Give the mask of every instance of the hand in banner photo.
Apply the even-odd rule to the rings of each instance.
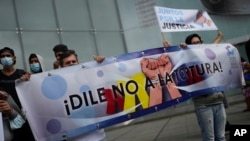
[[[181,97],[180,93],[177,89],[175,83],[169,74],[170,73],[172,68],[172,64],[170,58],[166,55],[161,55],[158,59],[150,58],[143,58],[141,61],[141,67],[142,71],[145,75],[147,78],[147,82],[150,86],[148,91],[150,99],[149,102],[149,106],[153,106],[159,104],[163,102],[169,101],[176,98]]]
[[[170,94],[171,98],[171,99],[175,99],[181,97],[181,95],[179,91],[178,89],[177,91],[176,85],[173,79],[170,75],[170,73],[173,67],[173,65],[168,55],[164,54],[162,54],[158,59],[158,67],[160,71],[160,76],[166,76],[162,78],[165,78],[165,85],[167,88]]]
[[[196,23],[202,26],[205,24],[206,24],[210,27],[212,23],[212,21],[207,18],[203,15],[203,11],[202,10],[198,10],[197,14],[196,15],[195,23]]]
[[[149,58],[143,58],[140,63],[141,63],[141,67],[142,71],[145,75],[150,81],[153,86],[149,87],[148,91],[147,89],[150,98],[149,101],[149,106],[152,106],[163,103],[162,102],[162,94],[161,85],[160,85],[158,77],[159,71],[157,68],[157,61],[155,59]]]

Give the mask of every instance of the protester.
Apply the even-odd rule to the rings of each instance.
[[[22,80],[29,80],[31,74],[21,69],[19,69],[15,68],[16,58],[14,51],[14,50],[8,47],[5,47],[0,50],[0,62],[2,66],[3,64],[3,68],[4,69],[0,70],[0,86],[9,94],[10,94],[14,101],[18,106],[21,110],[22,108],[22,107],[15,88],[15,80],[19,79]],[[13,141],[33,141],[35,140],[33,136],[32,132],[28,123],[29,122],[25,122],[25,124],[19,129],[14,130],[14,136]]]
[[[56,60],[55,62],[54,60],[53,67],[54,69],[58,69],[60,66],[59,60],[60,58],[60,54],[64,53],[63,52],[68,50],[68,47],[66,45],[62,44],[58,44],[56,45],[55,45],[53,49]]]
[[[45,71],[43,62],[43,58],[38,54],[31,53],[29,57],[29,61],[28,59],[30,67],[30,71],[34,74],[35,73],[39,73]]]
[[[204,11],[202,10],[198,10],[197,15],[196,13],[196,18],[194,22],[195,23],[198,25],[200,25],[202,28],[206,23],[206,25],[211,26],[212,21],[207,18],[203,15]]]
[[[200,128],[201,128],[202,138],[203,141],[226,141],[225,136],[226,115],[224,104],[223,105],[224,96],[223,92],[216,92],[214,93],[209,93],[194,97],[193,99],[195,110],[196,115]],[[182,48],[189,44],[202,44],[203,42],[201,38],[198,34],[192,34],[188,36],[187,35],[185,42],[185,44],[181,44]],[[222,32],[218,32],[218,36],[217,37],[214,41],[213,43],[219,43],[223,38]]]
[[[181,43],[180,46],[184,48],[187,47],[187,44],[202,44],[203,42],[203,41],[199,35],[195,33],[190,35],[186,38],[186,39],[185,43]],[[215,44],[217,44],[221,42],[221,41],[224,37],[224,36],[221,31],[218,31],[217,37],[214,39],[212,43]],[[163,45],[164,47],[168,47],[170,46],[170,42],[166,40],[163,41]],[[193,40],[192,42],[190,39],[191,37]]]
[[[241,58],[242,65],[243,69],[244,78],[245,80],[245,84],[242,89],[243,95],[245,96],[246,108],[247,109],[243,110],[245,112],[250,111],[250,65],[245,59]]]
[[[82,135],[81,135],[72,139],[71,141],[105,141],[105,137],[106,137],[104,130],[105,129],[101,129]],[[79,63],[78,60],[77,55],[74,50],[68,50],[66,51],[60,55],[60,59],[59,61],[62,68],[71,66],[76,65]],[[95,56],[94,58],[97,62],[101,63],[104,59],[104,57],[102,56]]]
[[[202,44],[203,42],[203,41],[199,35],[195,33],[193,34],[192,34],[186,37],[185,42],[186,43],[181,43],[180,46],[185,48],[185,46],[186,48],[188,44]],[[224,36],[221,31],[218,31],[217,37],[216,37],[212,43],[215,44],[221,43],[220,42],[224,37]]]

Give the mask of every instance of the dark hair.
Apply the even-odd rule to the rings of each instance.
[[[31,59],[34,58],[39,58],[35,55],[37,54],[31,53],[29,57],[29,63]]]
[[[203,11],[204,10],[198,10],[196,15],[196,19],[198,19],[201,15],[202,17]]]
[[[77,60],[78,60],[77,55],[74,50],[68,49],[70,50],[65,51],[61,54],[60,55],[60,59],[59,60],[61,68],[63,65],[63,59],[69,57],[71,55],[75,55]]]
[[[66,45],[62,44],[57,44],[56,47],[55,45],[53,49],[54,53],[67,51],[68,49],[68,47]]]
[[[2,54],[4,52],[8,52],[11,53],[14,57],[15,55],[14,50],[8,47],[4,47],[4,48],[0,50],[0,54]]]
[[[197,33],[193,33],[195,34],[192,34],[186,37],[185,42],[187,44],[192,44],[192,39],[195,37],[199,38],[200,41],[203,42],[201,39],[201,38]]]

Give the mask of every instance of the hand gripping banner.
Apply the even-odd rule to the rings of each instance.
[[[185,101],[195,96],[233,89],[240,88],[241,86],[242,71],[239,53],[235,47],[230,44],[203,44],[188,46],[186,50],[176,46],[155,48],[111,57],[107,57],[103,63],[90,62],[84,63],[70,67],[54,70],[32,75],[30,81],[20,82],[16,81],[16,89],[21,102],[26,112],[27,118],[38,141],[57,141],[73,137],[139,117],[167,108]]]

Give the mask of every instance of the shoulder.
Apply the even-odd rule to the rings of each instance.
[[[27,72],[24,70],[20,69],[16,69],[16,72],[14,73],[21,75],[25,74]]]
[[[12,77],[16,79],[19,78],[25,74],[26,74],[26,71],[25,71],[21,69],[16,69],[16,70],[12,75]]]

